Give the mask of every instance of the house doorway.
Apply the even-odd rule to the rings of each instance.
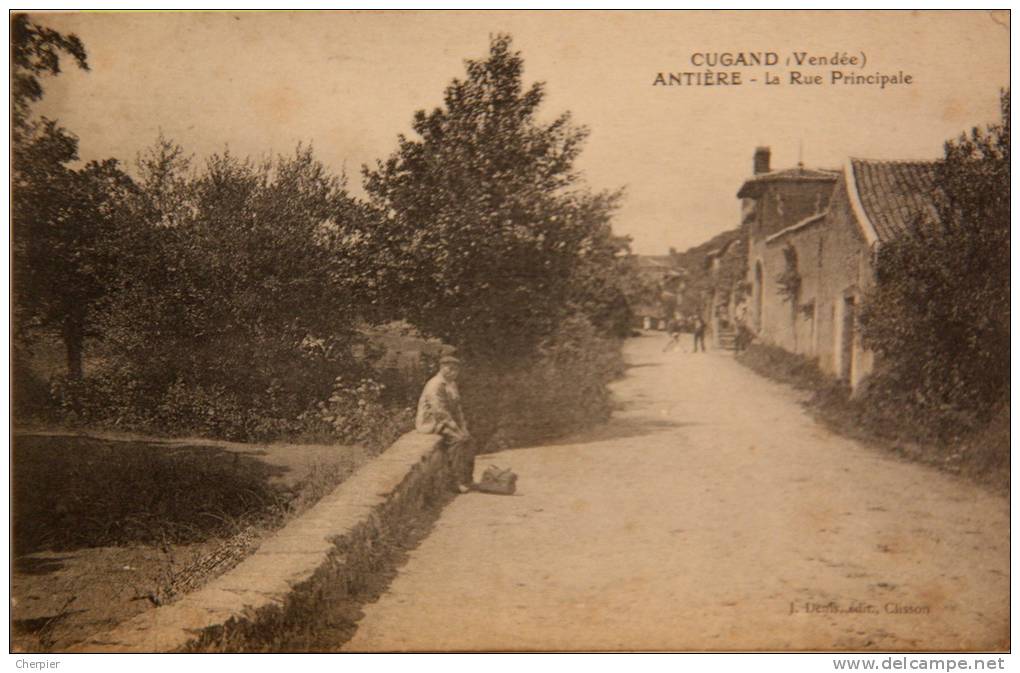
[[[840,357],[840,368],[839,377],[852,383],[852,376],[854,367],[855,335],[855,297],[849,296],[844,298],[841,332]]]
[[[764,280],[763,275],[762,265],[759,260],[755,266],[754,292],[754,327],[757,332],[761,331],[763,323],[763,302],[764,288],[763,284]]]

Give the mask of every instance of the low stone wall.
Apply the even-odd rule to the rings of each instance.
[[[262,631],[270,631],[314,611],[323,601],[342,593],[359,575],[372,569],[367,567],[374,541],[405,518],[443,503],[453,480],[441,437],[411,432],[398,439],[390,448],[359,470],[300,517],[287,524],[234,569],[174,603],[145,612],[106,633],[99,634],[76,646],[72,652],[164,652],[194,649],[235,649],[226,644]]]

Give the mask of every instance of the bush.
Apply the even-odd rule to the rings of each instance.
[[[286,425],[284,420],[267,416],[265,408],[245,406],[221,385],[204,386],[190,385],[178,380],[163,390],[153,389],[125,371],[108,370],[80,379],[61,377],[53,380],[52,397],[60,422],[71,427],[83,426],[145,431],[173,435],[194,435],[235,440],[266,439],[279,435]]]
[[[738,360],[753,370],[769,378],[790,384],[799,389],[814,390],[830,390],[836,394],[843,394],[839,389],[845,385],[834,378],[826,376],[818,367],[816,361],[806,356],[792,353],[779,347],[768,344],[755,343],[747,345],[747,349],[736,356]]]
[[[151,424],[151,413],[146,414],[143,410],[152,406],[142,401],[145,393],[135,380],[119,371],[106,371],[81,378],[62,376],[55,377],[50,384],[51,401],[54,414],[61,423],[70,427],[87,426],[109,426],[128,429]]]
[[[964,432],[990,421],[1002,401],[1009,398],[1010,370],[1010,143],[1009,92],[1002,93],[1002,122],[946,144],[946,157],[936,166],[934,198],[937,216],[916,222],[909,230],[879,249],[876,271],[877,283],[862,304],[861,331],[864,345],[875,351],[884,369],[872,384],[876,394],[895,407],[914,408],[940,426],[939,434],[946,434],[956,424]]]
[[[50,387],[44,378],[34,371],[28,362],[28,354],[15,347],[14,356],[11,360],[11,374],[13,414],[15,421],[19,423],[50,420],[52,416],[52,401]]]
[[[232,440],[264,440],[280,436],[286,430],[288,422],[269,413],[265,403],[254,407],[242,404],[237,395],[231,393],[222,385],[201,386],[189,385],[177,380],[166,390],[155,410],[154,427],[169,434],[183,434],[216,437]]]
[[[497,367],[473,364],[465,373],[462,392],[468,422],[483,451],[498,450],[568,433],[608,419],[612,410],[612,400],[606,384],[623,374],[624,367],[619,340],[603,337],[585,318],[575,317],[565,321],[552,336],[542,341],[537,353],[520,368],[509,372]]]
[[[335,380],[332,393],[328,399],[317,403],[314,410],[306,412],[299,417],[312,432],[320,431],[344,443],[359,443],[379,449],[384,448],[402,434],[413,428],[414,411],[406,407],[395,408],[386,406],[383,401],[385,386],[372,378],[349,381],[339,375]]]
[[[968,438],[962,448],[964,458],[975,473],[982,475],[992,475],[994,485],[1009,487],[1010,465],[1010,407],[1007,401],[998,407],[991,420],[985,427]]]
[[[954,446],[959,444],[963,438],[977,431],[983,424],[976,413],[946,403],[938,404],[913,387],[910,381],[904,381],[900,369],[879,362],[856,401],[860,409],[861,419],[867,426],[878,429],[883,436],[904,441],[926,442],[944,446]]]
[[[140,431],[175,436],[191,435],[240,441],[289,440],[364,444],[375,449],[384,448],[413,427],[414,407],[425,379],[423,365],[403,369],[389,368],[374,371],[369,360],[347,368],[345,375],[334,376],[333,386],[317,391],[313,382],[328,373],[342,370],[337,363],[320,360],[314,378],[302,370],[309,364],[293,363],[293,375],[309,384],[301,397],[288,392],[278,380],[272,380],[259,391],[228,387],[232,382],[202,384],[178,379],[168,385],[145,378],[126,366],[107,366],[81,379],[59,376],[48,386],[26,367],[37,389],[33,397],[22,401],[27,410],[21,418],[38,418],[68,426]]]

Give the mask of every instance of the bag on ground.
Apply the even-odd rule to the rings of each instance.
[[[487,468],[483,474],[481,480],[476,486],[476,490],[486,493],[509,495],[515,494],[516,488],[516,483],[518,475],[508,468],[504,469],[494,465]]]

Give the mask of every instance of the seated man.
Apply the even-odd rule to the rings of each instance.
[[[440,358],[440,371],[428,381],[423,390],[419,400],[416,421],[416,431],[428,434],[440,434],[447,438],[447,449],[452,473],[457,481],[457,489],[462,493],[470,490],[473,481],[474,459],[473,446],[461,406],[459,393],[456,383],[460,369],[460,360],[450,355]]]

